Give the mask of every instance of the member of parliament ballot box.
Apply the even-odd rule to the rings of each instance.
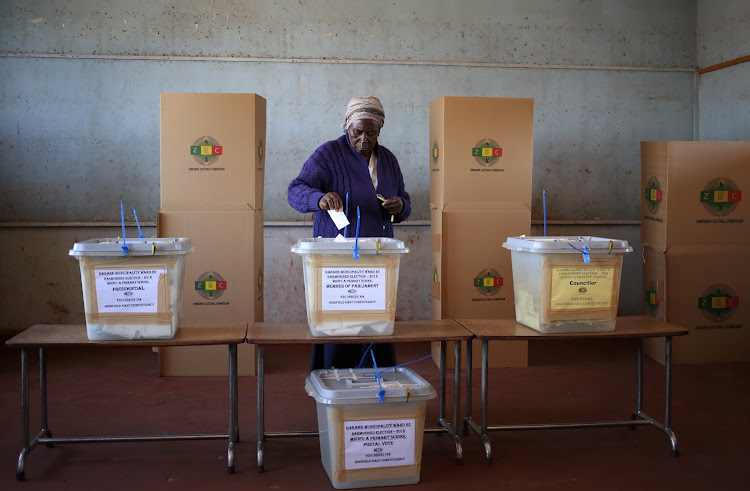
[[[389,335],[393,333],[397,298],[400,257],[409,251],[400,240],[385,238],[343,239],[316,238],[298,240],[291,251],[302,256],[308,324],[314,336],[352,336]]]

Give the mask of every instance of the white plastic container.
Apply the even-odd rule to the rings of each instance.
[[[172,339],[179,327],[181,320],[185,256],[194,250],[189,238],[178,238],[126,239],[128,250],[124,256],[122,239],[102,238],[76,243],[68,253],[79,260],[88,338],[92,340],[147,339]]]
[[[314,336],[357,336],[390,335],[393,331],[396,307],[400,256],[408,252],[402,241],[389,238],[360,238],[357,245],[360,258],[354,260],[353,253],[355,239],[344,239],[316,238],[299,240],[290,250],[303,256],[303,264],[308,324]]]
[[[626,241],[588,236],[534,237],[508,237],[503,247],[511,251],[516,321],[541,332],[550,333],[610,331],[615,328],[619,297],[620,284],[623,256],[633,250]]]
[[[436,397],[435,388],[409,368],[397,367],[383,370],[379,384],[373,368],[359,369],[315,370],[307,378],[305,384],[306,392],[316,400],[321,456],[322,463],[334,487],[341,489],[411,484],[419,482],[420,475],[426,401]],[[383,390],[383,402],[378,396]]]

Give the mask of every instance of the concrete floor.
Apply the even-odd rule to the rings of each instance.
[[[750,476],[748,440],[750,431],[750,364],[673,367],[672,423],[679,442],[680,457],[672,457],[666,435],[650,427],[498,432],[491,433],[494,462],[484,463],[480,439],[473,434],[463,437],[464,462],[457,466],[452,440],[445,435],[425,434],[420,483],[411,486],[418,489],[597,490],[723,490],[745,489]],[[324,490],[333,488],[321,464],[317,438],[288,438],[267,440],[264,473],[256,473],[256,377],[241,377],[239,387],[240,439],[235,455],[236,473],[226,471],[226,443],[222,440],[145,443],[71,444],[35,448],[27,458],[25,482],[15,481],[15,466],[21,446],[20,357],[17,350],[0,348],[0,460],[0,489],[49,490],[105,489],[109,490],[160,489],[198,490],[215,489]],[[159,377],[157,355],[148,349],[107,349],[48,350],[49,422],[54,436],[225,432],[228,417],[226,379],[207,377],[189,378]],[[565,353],[537,351],[529,368],[491,369],[489,424],[627,419],[635,406],[635,364],[633,351],[612,345]],[[317,429],[315,402],[305,394],[303,385],[310,354],[305,347],[273,346],[266,348],[266,431]],[[645,363],[645,411],[661,420],[663,413],[663,367],[648,358]],[[429,354],[429,344],[399,345],[399,363]],[[438,369],[430,359],[410,366],[438,388]],[[36,434],[38,415],[36,356],[33,352],[32,391],[32,434]],[[427,426],[433,425],[437,417],[437,399],[427,402]],[[474,414],[479,415],[479,375],[476,370]]]

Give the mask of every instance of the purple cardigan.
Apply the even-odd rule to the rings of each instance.
[[[318,203],[322,196],[328,192],[336,192],[341,198],[349,221],[348,236],[355,237],[358,205],[360,208],[360,237],[393,237],[393,228],[390,216],[381,205],[375,194],[380,194],[386,198],[398,196],[402,199],[404,206],[402,212],[394,217],[394,222],[401,222],[411,214],[410,196],[405,190],[402,174],[396,157],[385,147],[378,145],[374,148],[377,158],[377,175],[378,179],[377,192],[373,187],[366,160],[352,149],[347,135],[345,134],[336,140],[329,141],[320,146],[305,163],[298,177],[291,182],[288,188],[288,202],[296,210],[302,213],[314,212],[313,233],[315,237],[333,238],[339,233],[344,234],[344,230],[339,231],[330,218],[328,213],[319,209]],[[349,193],[348,211],[346,207],[346,192]]]

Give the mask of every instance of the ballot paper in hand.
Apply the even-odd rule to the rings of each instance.
[[[349,222],[344,212],[340,211],[328,210],[330,216],[336,226],[339,230],[349,225]]]

